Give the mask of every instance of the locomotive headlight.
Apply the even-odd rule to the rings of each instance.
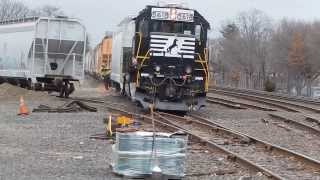
[[[192,67],[188,66],[185,68],[185,72],[188,74],[191,74],[192,72]]]
[[[176,20],[177,14],[177,10],[174,8],[173,7],[170,11],[170,19],[172,20]]]
[[[157,65],[156,67],[155,65],[155,70],[156,72],[160,72],[161,68],[161,67]]]

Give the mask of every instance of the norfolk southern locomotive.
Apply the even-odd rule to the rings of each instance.
[[[113,38],[112,63],[112,68],[111,79],[122,92],[141,104],[145,108],[149,108],[150,104],[154,104],[156,109],[165,110],[173,110],[182,111],[197,110],[205,105],[209,79],[208,64],[207,37],[207,33],[210,28],[209,22],[196,11],[178,6],[167,5],[169,6],[148,6],[140,12],[138,16],[133,18],[128,17],[118,25],[118,31],[114,33]]]

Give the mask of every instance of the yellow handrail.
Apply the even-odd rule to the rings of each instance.
[[[209,64],[207,63],[209,63],[209,59],[208,48],[205,48],[204,51],[204,55],[206,63],[208,75],[207,79],[208,77],[207,82],[207,86],[206,84],[207,88],[206,87],[208,93],[209,88],[210,78]]]
[[[143,58],[140,64],[140,68],[139,66],[138,69],[136,80],[136,84],[138,88],[139,86],[140,70],[144,64],[145,60],[149,58],[149,56],[150,50],[148,50],[146,54]]]
[[[141,32],[137,32],[135,33],[139,35],[139,43],[136,55],[136,60],[138,56],[139,58],[141,44],[142,42],[142,33]]]
[[[200,54],[198,52],[198,56],[199,60],[197,61],[195,61],[201,63],[202,66],[206,77],[205,84],[205,91],[208,92],[209,88],[209,80],[208,67],[207,62],[208,62],[206,58],[207,57],[205,54],[205,60],[204,62]]]

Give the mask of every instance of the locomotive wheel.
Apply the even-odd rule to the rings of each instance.
[[[70,87],[69,89],[67,84],[66,86],[66,90],[65,93],[64,98],[69,98],[70,93],[71,95],[70,91]]]
[[[103,78],[104,85],[106,90],[108,91],[110,87],[110,83],[111,85],[110,81],[111,81],[109,76],[107,76]]]
[[[60,97],[63,98],[69,98],[69,95],[73,93],[75,89],[74,85],[73,83],[65,82],[65,83],[61,85],[60,92]]]
[[[68,92],[68,96],[74,92],[75,90],[74,84],[72,83],[69,84]]]
[[[109,90],[109,86],[107,82],[104,82],[105,89],[108,91]]]
[[[59,96],[60,98],[64,98],[67,88],[67,85],[63,84],[60,86],[60,95]]]

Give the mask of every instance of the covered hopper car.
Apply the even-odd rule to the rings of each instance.
[[[84,61],[86,42],[86,32],[85,28],[78,20],[65,17],[34,17],[0,22],[0,78],[2,82],[6,81],[24,87],[37,90],[52,91],[60,92],[60,96],[68,97],[74,90],[73,81],[78,81],[84,79]]]
[[[88,74],[98,80],[104,81],[104,82],[107,88],[109,79],[109,76],[111,67],[112,47],[112,36],[108,35],[106,35],[103,39],[94,49],[89,51],[86,56],[85,71]]]

